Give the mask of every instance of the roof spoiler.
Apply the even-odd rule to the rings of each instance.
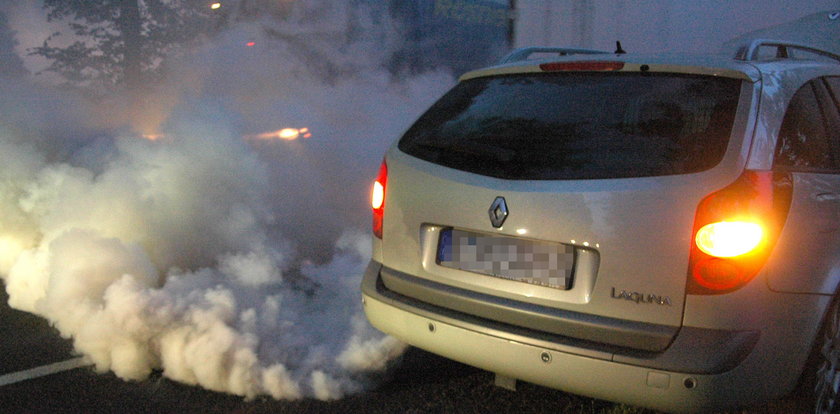
[[[527,47],[516,49],[499,61],[499,64],[503,64],[527,60],[531,55],[539,53],[544,54],[555,54],[558,56],[566,56],[582,54],[585,55],[593,55],[610,54],[611,52],[600,50],[576,48],[548,47]]]

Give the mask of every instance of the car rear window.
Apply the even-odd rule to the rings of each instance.
[[[741,80],[698,75],[623,72],[619,73],[567,73],[512,75],[471,79],[460,83],[434,105],[407,131],[398,144],[400,150],[421,159],[451,168],[504,179],[529,180],[618,178],[685,174],[706,170],[719,163],[726,149],[734,120]]]

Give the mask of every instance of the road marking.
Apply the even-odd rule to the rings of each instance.
[[[21,371],[0,376],[0,386],[8,385],[57,373],[67,371],[86,366],[92,364],[84,357],[79,357],[73,359]]]

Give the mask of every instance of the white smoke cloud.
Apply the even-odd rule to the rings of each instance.
[[[0,272],[13,307],[42,315],[102,372],[110,371],[127,380],[141,380],[155,370],[174,380],[247,397],[335,399],[365,389],[372,377],[400,355],[405,346],[368,325],[361,310],[359,282],[370,255],[368,185],[388,144],[453,81],[447,73],[397,80],[376,65],[383,46],[364,37],[342,50],[321,49],[339,71],[335,77],[307,72],[308,59],[286,41],[261,37],[255,49],[242,47],[240,42],[263,33],[249,25],[233,31],[181,63],[166,85],[147,97],[144,114],[127,112],[117,97],[86,113],[90,103],[69,106],[95,119],[91,121],[56,107],[54,117],[84,133],[64,138],[50,121],[0,114],[0,124],[17,126],[0,130]],[[246,140],[242,136],[289,126],[308,126],[314,137],[290,142]],[[138,119],[163,137],[154,141],[144,139],[123,125]],[[72,102],[78,99],[51,92],[45,96]],[[41,125],[24,134],[29,123]],[[367,49],[370,58],[358,58]]]

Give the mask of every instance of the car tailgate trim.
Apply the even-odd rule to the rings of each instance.
[[[621,320],[532,304],[462,289],[413,276],[383,267],[380,274],[385,287],[397,293],[430,304],[487,319],[518,326],[523,326],[535,330],[593,342],[654,352],[666,349],[680,328],[641,322]]]
[[[388,269],[372,260],[365,272],[362,284],[362,293],[374,300],[382,301],[400,310],[483,334],[571,354],[653,369],[690,374],[719,374],[733,369],[750,354],[760,338],[760,331],[731,331],[683,326],[668,348],[661,352],[644,351],[572,338],[567,336],[538,331],[526,327],[507,324],[434,305],[391,291],[384,285],[381,270]]]

